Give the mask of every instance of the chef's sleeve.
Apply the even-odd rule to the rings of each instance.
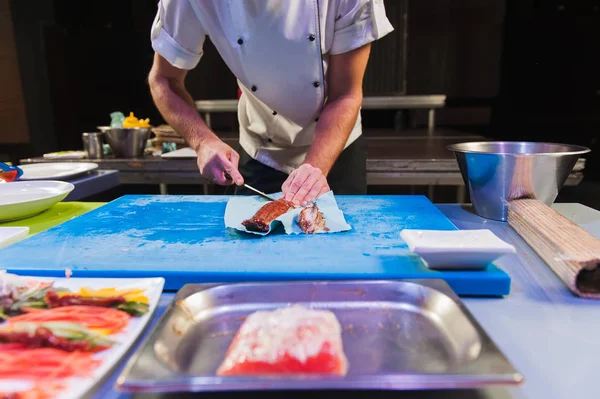
[[[192,5],[189,0],[160,0],[158,4],[158,10],[151,29],[151,41],[153,49],[175,67],[187,70],[193,69],[197,65],[201,58],[203,53],[203,46],[206,34],[198,18]]]
[[[385,8],[383,0],[340,0],[337,9],[332,46],[330,52],[332,54],[340,54],[356,49],[381,38],[394,30],[386,15]]]

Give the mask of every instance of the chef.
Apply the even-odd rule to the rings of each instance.
[[[245,182],[267,193],[283,191],[284,198],[298,205],[306,204],[331,189],[337,194],[366,194],[366,145],[361,135],[362,83],[370,52],[370,43],[390,33],[393,29],[386,16],[383,0],[160,0],[151,32],[151,40],[155,55],[149,78],[151,92],[157,107],[168,124],[182,135],[197,154],[197,162],[201,175],[221,185],[233,185],[235,194],[244,193],[241,185]],[[237,151],[219,139],[203,121],[185,87],[185,75],[199,63],[208,36],[236,78],[241,91],[238,109],[240,139]]]

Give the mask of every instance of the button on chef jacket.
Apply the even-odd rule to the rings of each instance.
[[[327,96],[326,74],[330,55],[348,52],[387,35],[393,28],[386,16],[383,0],[160,0],[151,32],[152,48],[176,68],[192,70],[202,58],[204,41],[208,36],[237,79],[242,93],[238,106],[238,117],[240,125],[240,145],[251,157],[272,168],[289,173],[302,163],[313,140],[316,120],[323,109]],[[345,147],[361,136],[360,114]]]

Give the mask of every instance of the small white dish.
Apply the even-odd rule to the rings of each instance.
[[[30,180],[58,180],[76,176],[89,172],[98,168],[98,164],[85,162],[57,162],[55,163],[41,163],[20,165],[19,167],[22,169],[23,173],[19,180],[25,181]]]
[[[14,182],[0,184],[0,222],[17,220],[29,217],[38,214],[64,199],[74,189],[74,185],[70,183],[58,181],[16,181]]]
[[[404,230],[400,233],[401,238],[406,242],[410,250],[421,257],[428,267],[432,269],[484,269],[491,263],[503,255],[516,253],[515,247],[503,241],[489,230],[451,230],[447,231],[437,230]]]
[[[30,227],[0,227],[0,249],[5,247],[21,240],[27,237],[29,233]]]

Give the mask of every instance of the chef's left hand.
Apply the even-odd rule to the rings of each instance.
[[[327,193],[330,189],[325,176],[321,170],[309,164],[303,164],[292,172],[282,186],[283,198],[288,201],[291,201],[296,206],[303,206],[319,197],[321,195]]]

